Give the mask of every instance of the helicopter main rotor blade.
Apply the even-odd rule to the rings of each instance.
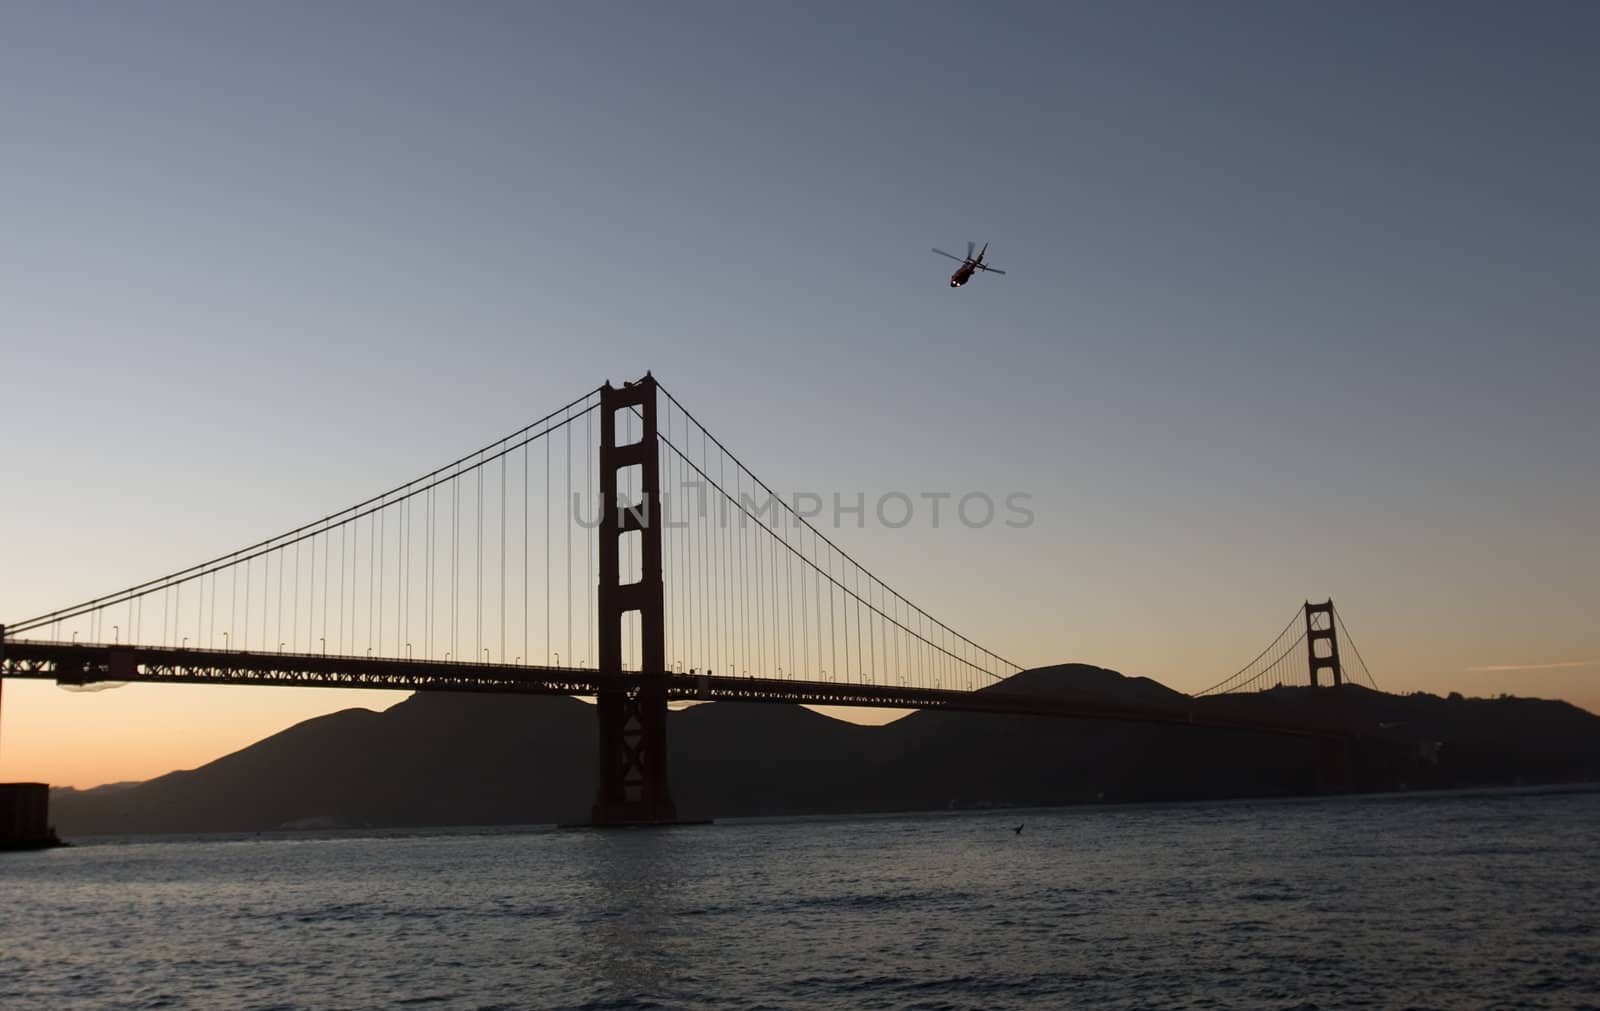
[[[950,258],[959,262],[962,262],[962,258],[935,248],[932,251],[940,255]]]
[[[1006,271],[988,266],[979,264],[975,266],[984,271],[1004,275]]]
[[[966,259],[970,260],[972,259],[975,246],[975,242],[969,241],[968,244]]]

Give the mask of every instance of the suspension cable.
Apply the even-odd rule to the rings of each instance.
[[[523,444],[519,442],[491,456],[485,456],[495,447],[526,436],[525,442],[534,441],[598,408],[598,402],[591,404],[579,415],[572,415],[531,435],[526,434],[598,394],[599,390],[593,390],[504,438],[384,493],[252,545],[98,598],[11,624],[8,630],[15,635],[41,626],[78,617],[96,610],[124,602],[143,593],[156,591],[265,554],[358,520],[374,512],[480,467]],[[476,458],[477,462],[463,470],[463,465]]]

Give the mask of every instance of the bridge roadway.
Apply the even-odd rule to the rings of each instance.
[[[96,644],[0,639],[0,678],[53,680],[66,686],[109,682],[251,685],[584,696],[606,691],[632,691],[644,686],[653,676],[640,673],[604,673],[588,668],[187,648]],[[1004,692],[999,685],[975,691],[888,685],[675,673],[665,677],[667,700],[921,709],[1181,725],[1323,739],[1350,737],[1351,730],[1331,712],[1326,723],[1270,722],[1232,717],[1209,706],[1170,707],[1128,706],[1068,698]]]

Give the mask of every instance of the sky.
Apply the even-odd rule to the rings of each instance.
[[[770,484],[829,492],[1027,492],[1036,517],[1029,527],[846,527],[837,541],[934,615],[1021,665],[1084,661],[1198,691],[1248,662],[1306,600],[1333,598],[1382,689],[1559,697],[1600,712],[1600,415],[1599,138],[1592,123],[1600,8],[1585,3],[1232,4],[151,4],[10,4],[0,15],[0,352],[1,356],[0,621],[16,621],[224,553],[409,480],[598,386],[652,372]],[[84,787],[195,767],[319,712],[392,705],[400,694],[143,684],[91,694],[11,680],[0,704],[0,778]],[[936,247],[958,252],[973,239],[1007,272],[952,291]]]

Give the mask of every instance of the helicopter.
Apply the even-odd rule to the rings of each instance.
[[[932,251],[938,254],[961,262],[962,266],[950,277],[949,283],[952,288],[959,288],[970,280],[976,269],[1003,275],[1005,271],[985,265],[983,260],[987,250],[987,242],[974,259],[973,252],[976,243],[969,241],[965,259],[935,248]]]

